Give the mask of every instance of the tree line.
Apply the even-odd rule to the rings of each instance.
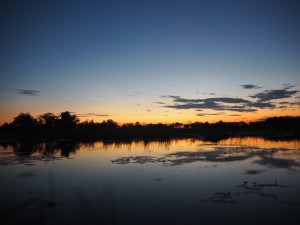
[[[165,124],[161,123],[153,124],[130,123],[120,124],[110,119],[101,122],[87,121],[80,122],[79,118],[74,114],[66,111],[61,113],[58,116],[52,113],[47,113],[34,117],[28,113],[21,113],[15,117],[12,122],[3,124],[0,128],[0,138],[4,139],[49,138],[89,139],[130,139],[137,138],[141,139],[154,138],[198,137],[205,138],[222,138],[232,136],[262,136],[293,137],[300,138],[300,117],[292,117],[288,116],[278,117],[271,117],[262,121],[250,122],[226,122],[220,121],[215,123],[201,122],[197,122],[184,124],[177,122],[170,124]]]

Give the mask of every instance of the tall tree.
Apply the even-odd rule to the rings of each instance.
[[[58,120],[58,117],[56,116],[52,113],[47,113],[40,115],[39,118],[43,125],[47,130],[52,130],[55,126],[56,121]]]
[[[13,126],[18,128],[21,129],[30,129],[34,127],[37,123],[37,120],[28,113],[21,113],[16,117],[15,117],[12,123]]]
[[[72,114],[68,111],[64,112],[63,111],[60,115],[59,123],[59,127],[64,130],[72,129],[76,128],[78,121],[79,123],[79,117],[78,119],[76,115],[70,115]]]

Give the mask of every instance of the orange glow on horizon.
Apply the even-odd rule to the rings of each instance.
[[[212,123],[220,121],[227,122],[240,122],[238,121],[250,122],[255,121],[269,117],[282,116],[300,116],[300,109],[294,110],[287,110],[283,111],[280,109],[276,109],[272,110],[262,110],[258,112],[254,113],[240,113],[239,112],[240,116],[217,115],[205,116],[197,116],[194,111],[185,110],[179,111],[171,112],[167,115],[150,115],[146,113],[138,115],[132,113],[116,114],[118,115],[111,114],[111,116],[95,117],[96,116],[83,117],[79,117],[80,122],[87,121],[101,122],[104,120],[112,119],[121,125],[125,123],[133,123],[140,122],[141,124],[158,123],[171,124],[177,122],[185,124],[189,123],[200,122],[207,122]],[[2,114],[0,120],[0,124],[2,125],[7,122],[8,123],[12,122],[13,120],[19,113],[13,115],[7,114]],[[37,117],[37,116],[45,113],[46,112],[40,113],[40,109],[38,113],[29,112],[33,117]],[[54,112],[55,115],[59,115],[61,113]]]

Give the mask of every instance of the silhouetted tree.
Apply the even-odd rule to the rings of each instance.
[[[12,123],[13,126],[19,129],[31,129],[37,124],[37,120],[28,113],[21,113],[16,117],[15,117]]]
[[[79,119],[75,116],[77,115],[71,115],[70,112],[66,111],[67,112],[62,112],[60,115],[60,119],[58,121],[59,128],[63,130],[68,130],[76,128],[77,124],[79,121]]]
[[[54,128],[57,121],[58,117],[56,116],[52,113],[46,113],[41,115],[40,114],[39,118],[43,125],[47,130],[52,130]]]
[[[113,130],[117,128],[118,127],[118,123],[112,120],[113,119],[109,119],[107,120],[102,122],[101,124],[103,128]]]
[[[181,123],[177,122],[173,124],[174,128],[183,128],[183,124]]]

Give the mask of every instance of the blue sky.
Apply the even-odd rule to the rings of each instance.
[[[292,90],[299,90],[300,78],[300,3],[296,1],[199,1],[124,1],[3,1],[0,11],[1,19],[0,87],[1,97],[0,117],[9,120],[19,112],[29,112],[35,115],[45,112],[58,112],[69,110],[78,113],[96,113],[109,116],[118,121],[151,120],[164,122],[166,117],[181,121],[196,120],[207,120],[192,110],[175,110],[162,106],[158,106],[153,102],[162,101],[166,104],[171,104],[173,100],[162,97],[172,95],[190,99],[202,99],[210,97],[209,92],[218,97],[245,98],[262,91],[285,89],[284,83],[293,85]],[[240,86],[245,84],[255,84],[263,89],[245,89]],[[291,102],[299,102],[297,91],[286,99]],[[299,114],[299,106],[292,111],[284,113]],[[39,91],[32,95],[19,90]],[[246,119],[250,115],[243,114],[242,119]],[[105,116],[96,119],[107,119]]]

